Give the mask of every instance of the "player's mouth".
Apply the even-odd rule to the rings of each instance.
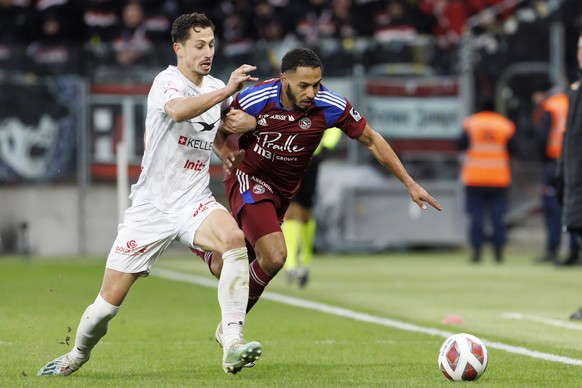
[[[210,71],[212,65],[211,61],[205,61],[200,63],[200,67],[206,71]]]

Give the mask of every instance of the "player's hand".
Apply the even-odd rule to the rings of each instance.
[[[227,174],[235,170],[237,166],[241,163],[243,159],[245,154],[245,150],[239,150],[237,151],[233,151],[228,153],[223,159],[223,170],[225,174]]]
[[[257,122],[255,117],[248,114],[241,110],[237,109],[232,109],[228,111],[223,119],[223,124],[222,128],[227,132],[231,134],[242,133],[252,131],[256,129]]]
[[[229,81],[227,85],[227,89],[231,92],[230,95],[234,94],[239,91],[243,88],[246,81],[258,81],[258,77],[252,77],[249,73],[257,69],[257,67],[255,66],[244,64],[232,72]]]
[[[426,203],[427,203],[437,210],[441,211],[442,209],[440,204],[423,188],[415,182],[409,188],[409,193],[413,201],[423,210],[427,208]]]

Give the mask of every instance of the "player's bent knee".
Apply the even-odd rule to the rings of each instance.
[[[261,261],[261,265],[266,272],[273,276],[283,267],[285,262],[286,256],[286,250],[271,252],[270,254],[263,256]]]
[[[245,239],[244,234],[241,229],[236,228],[232,228],[227,231],[224,235],[222,243],[223,245],[223,250],[221,253],[237,248],[245,247]]]

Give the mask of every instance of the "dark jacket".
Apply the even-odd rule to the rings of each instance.
[[[571,231],[582,233],[582,87],[579,86],[582,80],[582,70],[579,70],[579,79],[578,83],[574,84],[569,93],[569,107],[565,133],[563,139],[563,145],[561,157],[559,162],[557,175],[559,180],[563,185],[563,201],[564,225]]]

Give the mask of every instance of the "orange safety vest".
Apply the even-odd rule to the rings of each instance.
[[[560,93],[552,96],[545,100],[542,105],[543,110],[549,112],[551,115],[551,126],[546,145],[546,155],[548,158],[557,160],[560,156],[562,147],[563,135],[565,130],[568,110],[568,98],[566,94]]]
[[[502,187],[508,187],[511,182],[511,175],[509,161],[509,154],[507,150],[507,144],[515,132],[515,126],[513,122],[494,112],[480,112],[464,119],[463,127],[469,138],[469,144],[462,167],[461,178],[464,185],[469,186]]]

